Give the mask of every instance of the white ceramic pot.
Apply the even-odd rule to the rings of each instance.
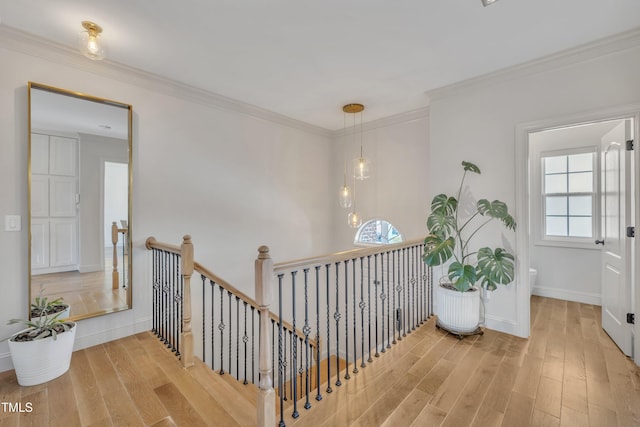
[[[473,332],[478,328],[480,320],[480,296],[481,292],[476,288],[466,292],[460,292],[456,290],[451,290],[440,285],[436,287],[437,311],[438,321],[439,325],[453,332],[466,333]]]
[[[43,383],[59,377],[69,369],[75,336],[78,325],[74,323],[74,327],[69,331],[58,334],[55,341],[52,337],[26,342],[16,342],[11,339],[8,342],[12,360],[18,382],[22,386],[29,386]]]

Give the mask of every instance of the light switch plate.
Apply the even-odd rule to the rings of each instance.
[[[5,215],[5,231],[21,231],[21,216],[19,215]]]

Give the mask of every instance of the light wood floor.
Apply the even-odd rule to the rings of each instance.
[[[76,271],[36,275],[32,276],[31,285],[31,297],[34,298],[40,294],[40,289],[44,290],[43,295],[54,298],[62,297],[65,303],[71,306],[70,312],[72,317],[85,317],[92,314],[122,310],[128,307],[127,301],[128,295],[127,289],[122,287],[122,277],[119,278],[121,283],[118,289],[112,289],[112,267],[108,266],[111,261],[107,259],[105,271],[82,273]],[[124,275],[120,265],[120,276]]]
[[[300,418],[293,420],[285,408],[287,425],[306,426],[506,426],[640,426],[640,370],[618,350],[601,328],[599,307],[544,298],[534,297],[532,301],[532,337],[527,340],[487,330],[484,336],[466,338],[462,342],[435,329],[433,319],[412,333],[379,358],[328,394],[323,391],[323,401],[311,400],[312,408],[308,411],[299,406]],[[255,425],[255,386],[243,386],[226,375],[221,377],[200,364],[189,370],[182,369],[177,361],[149,332],[74,352],[70,372],[46,384],[32,387],[18,387],[13,372],[0,373],[0,402],[32,402],[34,412],[19,414],[7,412],[0,407],[0,426],[76,426],[81,425],[212,426]]]

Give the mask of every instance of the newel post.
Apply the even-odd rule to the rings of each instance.
[[[260,318],[260,335],[262,338],[260,342],[259,355],[259,369],[260,375],[259,388],[259,392],[257,400],[257,416],[258,426],[274,426],[276,422],[275,405],[275,392],[273,386],[271,352],[272,338],[270,334],[269,321],[269,312],[272,299],[272,290],[273,262],[269,255],[269,249],[266,245],[259,248],[259,255],[255,262],[255,289],[256,301],[259,306]]]
[[[112,276],[112,289],[117,290],[119,287],[119,276],[117,254],[118,232],[117,222],[112,222],[111,233],[113,248],[113,258],[112,265],[113,263]]]
[[[191,293],[190,282],[194,267],[194,250],[190,235],[184,235],[181,247],[181,268],[183,279],[183,284],[182,307],[183,311],[182,320],[181,341],[182,345],[181,352],[181,360],[183,367],[189,367],[193,365],[193,339],[191,323],[192,314],[191,311]]]

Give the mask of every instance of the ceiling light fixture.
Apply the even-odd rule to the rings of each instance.
[[[357,103],[351,103],[353,104],[348,104],[343,107],[343,111],[344,113],[353,115],[353,121],[352,132],[354,141],[356,141],[358,134],[356,127],[356,115],[359,115],[360,127],[359,137],[360,141],[360,153],[359,157],[353,160],[353,175],[356,180],[364,180],[369,178],[371,170],[371,163],[370,159],[364,157],[363,150],[363,112],[365,108],[364,105]]]
[[[498,0],[482,0],[483,6],[485,7],[490,5],[496,2]]]
[[[105,52],[104,43],[101,35],[102,31],[101,27],[93,22],[89,21],[82,21],[82,26],[85,30],[80,32],[79,37],[79,47],[83,55],[93,60],[102,60],[105,56]]]
[[[362,125],[363,121],[362,116],[364,105],[355,103],[343,106],[345,134],[346,132],[347,113],[353,115],[352,133],[354,142],[357,142],[358,132],[356,125],[356,115],[360,115],[360,130],[359,134],[360,142],[360,153],[359,157],[353,160],[353,190],[351,190],[347,184],[347,163],[345,158],[344,181],[340,192],[340,205],[344,208],[352,208],[348,215],[348,225],[353,228],[359,228],[362,223],[362,218],[356,209],[356,180],[363,180],[369,177],[371,166],[370,160],[364,157],[363,152],[362,137],[363,139]]]

